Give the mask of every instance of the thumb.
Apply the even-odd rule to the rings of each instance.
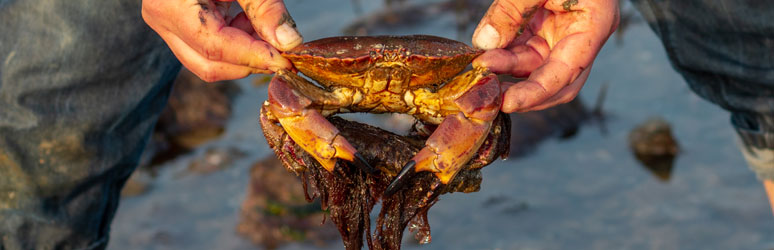
[[[288,12],[282,0],[238,0],[255,30],[262,39],[281,51],[286,51],[302,43],[303,39],[296,29],[295,23]]]
[[[523,22],[528,21],[529,17],[541,6],[547,1],[545,0],[494,0],[487,12],[478,25],[473,35],[473,43],[474,47],[487,50],[506,47],[518,34],[521,26]]]

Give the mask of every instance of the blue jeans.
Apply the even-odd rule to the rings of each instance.
[[[134,168],[164,105],[180,65],[164,43],[141,19],[140,1],[96,0],[0,0],[0,249],[102,249],[106,246],[110,224],[118,204],[120,190]]]
[[[774,1],[763,0],[632,0],[661,40],[667,52],[673,67],[681,74],[695,93],[731,112],[731,121],[743,143],[745,152],[761,152],[758,156],[767,158],[748,161],[760,179],[774,180],[774,164],[771,158],[774,153]]]

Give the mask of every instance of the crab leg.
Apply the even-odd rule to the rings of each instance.
[[[345,107],[352,105],[355,92],[354,90],[347,88],[339,88],[331,92],[319,87],[302,77],[288,70],[282,70],[277,73],[277,76],[282,78],[287,87],[295,91],[300,95],[310,100],[312,105],[316,106],[316,108],[323,112],[335,112],[338,108]]]
[[[291,85],[298,85],[294,74],[286,72],[279,72],[271,81],[268,88],[268,100],[265,104],[273,117],[279,122],[290,137],[302,148],[309,153],[327,170],[332,172],[336,165],[336,159],[343,159],[354,163],[357,157],[358,166],[370,173],[376,172],[346,139],[340,136],[339,130],[335,127],[316,110],[312,108],[314,102],[309,98],[314,96],[309,96],[299,93],[298,89],[292,88]],[[309,93],[310,89],[306,89],[305,92]]]
[[[448,103],[455,105],[459,111],[451,115],[447,115],[443,121],[427,140],[424,148],[417,153],[405,166],[385,191],[385,195],[389,196],[406,184],[413,173],[425,171],[433,172],[443,184],[448,184],[471,158],[482,144],[488,133],[494,119],[499,111],[501,102],[499,84],[497,77],[487,71],[480,71],[480,77],[474,77],[472,84],[460,81],[471,80],[467,73],[455,79],[441,89],[438,93],[443,93],[443,88],[459,88],[464,84],[468,90]]]

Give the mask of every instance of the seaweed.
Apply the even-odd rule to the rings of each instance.
[[[475,192],[479,190],[482,179],[480,169],[500,158],[505,158],[509,152],[510,132],[510,116],[500,113],[496,118],[487,138],[476,154],[467,164],[466,168],[462,171],[447,185],[443,185],[433,174],[424,172],[415,174],[412,178],[412,183],[389,197],[383,197],[384,190],[407,161],[422,148],[427,137],[433,128],[417,122],[408,135],[398,135],[374,126],[347,120],[336,116],[327,118],[371,165],[380,170],[377,174],[369,174],[345,161],[340,161],[333,172],[329,172],[320,166],[315,160],[292,141],[279,124],[275,124],[269,121],[262,109],[261,116],[261,125],[267,141],[288,171],[293,172],[302,179],[307,201],[311,202],[317,198],[320,199],[322,209],[327,210],[332,221],[336,224],[346,249],[362,249],[364,240],[370,249],[400,249],[404,231],[408,226],[410,231],[416,232],[415,238],[421,243],[427,243],[431,241],[427,214],[440,195],[453,192]],[[381,201],[381,208],[375,226],[375,231],[371,232],[371,221],[370,214],[376,204]]]

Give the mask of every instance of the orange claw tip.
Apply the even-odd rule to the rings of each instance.
[[[441,172],[435,173],[436,177],[440,180],[442,184],[447,184],[456,176],[457,172],[450,171],[448,172]]]
[[[388,186],[385,190],[384,194],[385,198],[392,195],[408,183],[408,181],[415,172],[416,161],[412,160],[405,165],[400,172],[396,177]]]
[[[337,164],[336,162],[336,158],[330,159],[325,159],[317,157],[313,155],[314,157],[320,164],[325,169],[329,172],[334,172],[334,170]]]

